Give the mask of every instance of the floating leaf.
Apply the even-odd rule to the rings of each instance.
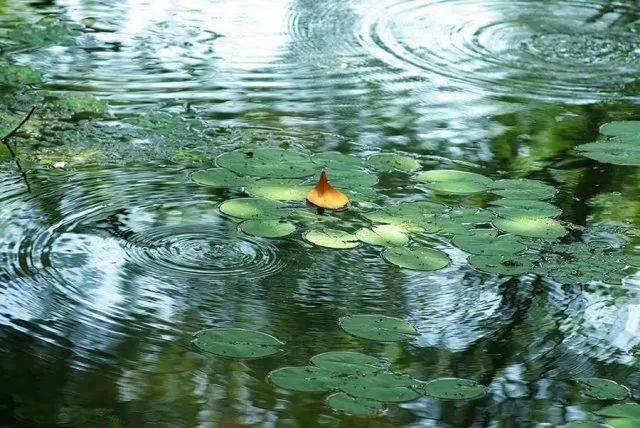
[[[561,428],[611,428],[610,426],[590,421],[575,421],[561,426]]]
[[[492,223],[495,227],[505,232],[517,235],[529,237],[551,239],[559,238],[565,235],[567,232],[563,226],[558,221],[548,218],[522,217],[514,217],[506,219],[497,219]]]
[[[456,378],[440,378],[418,385],[418,389],[426,395],[440,399],[453,400],[471,400],[483,397],[486,393],[485,387],[472,380]]]
[[[323,247],[339,249],[348,249],[357,247],[359,244],[358,240],[356,236],[347,232],[334,229],[324,229],[322,230],[311,230],[304,235],[304,238],[310,242],[319,246]]]
[[[200,163],[205,161],[206,157],[205,153],[200,150],[194,149],[177,149],[171,157],[171,161],[175,163]]]
[[[325,392],[333,389],[337,389],[343,381],[344,375],[312,366],[305,366],[303,367],[283,367],[275,370],[269,373],[268,378],[270,382],[279,387],[290,390],[304,392]]]
[[[600,134],[608,136],[640,136],[640,121],[613,121],[615,122],[606,123],[600,127]]]
[[[490,178],[484,176],[476,173],[453,170],[432,170],[417,174],[416,180],[427,183],[428,187],[434,191],[453,194],[469,194],[482,192],[488,189],[492,182]]]
[[[444,212],[446,208],[444,205],[428,201],[420,201],[418,202],[411,202],[403,203],[372,212],[365,213],[364,216],[373,222],[378,223],[382,223],[394,225],[406,230],[420,230],[424,224],[435,219],[435,216]]]
[[[284,343],[272,336],[262,332],[236,328],[217,328],[199,331],[191,342],[199,349],[219,356],[231,358],[246,359],[261,358],[275,354],[281,351]]]
[[[373,187],[378,183],[378,179],[377,175],[361,170],[356,169],[342,170],[327,168],[328,173],[331,178],[331,183],[341,189],[359,191]]]
[[[253,151],[244,150],[232,152],[220,155],[216,160],[217,165],[232,171],[241,176],[249,176],[271,178],[298,178],[310,176],[316,172],[318,168],[307,156],[291,151],[281,149],[269,148],[260,148]]]
[[[207,186],[228,188],[229,187],[241,187],[247,184],[249,180],[239,176],[228,170],[221,168],[214,168],[195,172],[192,176],[193,181],[199,184]]]
[[[311,157],[311,161],[320,167],[331,170],[350,170],[362,168],[364,161],[359,157],[354,155],[344,154],[337,152],[325,152],[316,154]]]
[[[41,73],[28,67],[18,65],[4,64],[0,64],[0,86],[15,86],[30,85],[40,83],[42,77]]]
[[[350,375],[360,375],[373,372],[380,370],[378,366],[380,362],[376,357],[371,356],[356,352],[342,351],[333,351],[319,354],[311,358],[311,362],[315,365],[323,369],[334,372]]]
[[[228,215],[239,218],[248,219],[258,219],[262,220],[271,219],[276,219],[287,216],[289,212],[284,205],[279,202],[265,199],[255,198],[241,198],[229,200],[220,205],[220,211]]]
[[[499,195],[505,198],[512,199],[520,199],[518,200],[528,199],[545,200],[554,197],[557,192],[557,190],[551,186],[536,180],[524,179],[504,179],[493,182],[491,192]]]
[[[327,405],[336,411],[350,415],[357,416],[376,416],[383,408],[383,403],[377,401],[359,397],[353,397],[341,392],[329,396],[327,399]]]
[[[109,105],[106,101],[90,96],[81,96],[76,95],[72,96],[66,96],[56,100],[56,106],[64,112],[66,116],[69,116],[73,118],[85,118],[97,116],[103,116],[107,114]]]
[[[258,197],[275,200],[290,201],[298,200],[303,201],[311,189],[311,186],[302,185],[298,180],[292,179],[263,179],[251,182],[246,185],[245,191],[253,196]]]
[[[546,202],[535,200],[503,199],[491,202],[492,207],[490,209],[497,214],[505,218],[524,217],[553,218],[561,214],[561,210],[557,207]]]
[[[359,377],[346,379],[344,383],[339,386],[341,390],[352,396],[384,402],[403,402],[415,400],[421,395],[412,388],[418,383],[414,379],[408,376],[385,372],[378,372]]]
[[[602,141],[584,144],[576,147],[576,149],[581,155],[600,162],[618,165],[636,166],[640,166],[640,137],[621,136],[612,138],[607,141]]]
[[[389,248],[383,253],[383,257],[389,262],[401,267],[414,270],[431,271],[442,269],[449,265],[450,260],[446,253],[435,249],[427,248],[408,248],[400,247],[398,248]]]
[[[361,229],[356,232],[355,235],[360,241],[373,245],[382,246],[402,246],[408,243],[408,236],[403,231],[403,229],[393,225],[378,225],[370,229],[366,228]]]
[[[380,154],[375,154],[369,157],[368,162],[374,169],[383,172],[399,171],[406,172],[411,172],[420,169],[421,165],[419,161],[412,157],[391,153],[378,153]]]
[[[582,391],[584,396],[598,400],[623,400],[629,396],[629,391],[626,387],[611,380],[598,378],[581,378],[576,380]]]
[[[640,425],[640,404],[632,403],[626,403],[622,404],[617,404],[606,407],[595,412],[597,414],[603,416],[614,418],[626,418],[636,420]]]
[[[248,220],[241,223],[239,227],[245,233],[255,236],[267,238],[278,238],[290,235],[297,229],[292,223],[286,221],[272,220]]]
[[[511,255],[525,250],[526,246],[519,238],[513,235],[504,235],[498,236],[497,232],[493,229],[475,229],[464,234],[455,236],[453,240],[453,244],[460,249],[469,253],[479,255]]]
[[[520,255],[476,255],[469,257],[468,261],[473,267],[481,271],[491,274],[498,275],[515,276],[525,274],[533,271],[533,264],[531,260],[528,256]]]
[[[361,338],[383,342],[394,342],[408,340],[418,334],[412,325],[401,319],[386,316],[376,315],[351,315],[340,319],[339,323],[340,327],[348,333]]]

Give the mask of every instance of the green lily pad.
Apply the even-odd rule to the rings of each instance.
[[[491,192],[499,195],[505,198],[512,199],[526,200],[527,199],[544,200],[549,199],[555,196],[557,192],[555,188],[539,181],[528,179],[504,179],[493,182]]]
[[[327,173],[329,181],[333,186],[340,190],[366,190],[374,186],[378,183],[378,179],[377,175],[366,171],[356,169],[344,170],[337,170],[328,168]]]
[[[401,267],[414,270],[431,271],[442,269],[449,265],[450,260],[447,254],[439,250],[428,248],[409,248],[399,247],[397,248],[389,248],[383,253],[383,257],[389,262]]]
[[[33,85],[41,82],[42,74],[34,69],[25,66],[6,64],[0,64],[0,86],[9,86],[18,87],[24,85]]]
[[[311,157],[311,161],[322,168],[333,170],[349,170],[362,168],[365,162],[359,157],[354,155],[344,154],[337,152],[326,152],[315,154]]]
[[[256,197],[259,197],[267,199],[287,201],[293,201],[297,200],[304,201],[313,186],[303,185],[298,181],[294,179],[262,179],[249,183],[246,187],[246,192]]]
[[[376,170],[383,172],[401,171],[402,172],[411,172],[420,169],[421,165],[419,161],[412,157],[391,153],[380,153],[369,156],[368,164]]]
[[[561,426],[561,428],[611,428],[611,426],[605,425],[600,424],[600,423],[589,421],[574,421],[567,424]]]
[[[503,199],[491,202],[491,210],[497,214],[505,218],[524,217],[553,218],[558,216],[561,214],[561,210],[557,207],[546,202],[535,200]]]
[[[239,176],[228,170],[221,168],[214,168],[195,172],[192,176],[193,181],[199,184],[207,186],[227,188],[232,187],[242,187],[247,184],[250,180]]]
[[[338,249],[349,249],[357,247],[359,245],[358,238],[354,235],[340,230],[332,229],[324,229],[320,230],[311,230],[304,235],[305,239],[314,244],[323,247]]]
[[[607,417],[614,418],[626,418],[636,420],[640,423],[640,404],[632,403],[625,403],[621,404],[617,404],[606,407],[595,412],[596,414]]]
[[[600,141],[577,146],[576,149],[581,155],[599,162],[619,165],[636,166],[640,166],[640,137],[621,136],[612,138],[607,141]]]
[[[327,399],[327,405],[334,410],[348,415],[359,416],[375,416],[380,413],[383,408],[383,403],[377,401],[359,397],[353,397],[342,392],[338,392],[329,396]]]
[[[228,200],[219,206],[220,211],[230,216],[245,219],[257,219],[261,220],[276,219],[287,216],[289,212],[283,204],[279,202],[265,199],[255,198],[241,198]]]
[[[493,221],[493,225],[497,228],[505,232],[527,237],[551,239],[555,239],[564,236],[567,232],[565,228],[556,220],[548,218],[526,217],[522,216],[505,219],[498,219]]]
[[[244,233],[258,237],[271,238],[278,238],[287,236],[293,233],[296,229],[295,225],[287,221],[275,220],[248,220],[241,223],[239,227]]]
[[[361,229],[356,232],[355,235],[360,241],[373,245],[380,246],[389,246],[389,247],[406,245],[408,242],[408,237],[400,227],[392,225],[378,225],[370,229],[366,228]]]
[[[608,136],[640,136],[640,121],[613,121],[615,122],[606,123],[600,127],[600,134]]]
[[[340,319],[339,324],[342,329],[348,333],[361,338],[383,342],[397,342],[411,339],[418,334],[412,325],[401,319],[386,316],[376,315],[351,315]]]
[[[415,400],[421,396],[413,387],[417,384],[416,380],[408,376],[387,372],[378,372],[359,377],[349,378],[338,387],[343,391],[354,397],[364,398],[384,402],[403,402]]]
[[[475,268],[483,272],[495,275],[516,276],[531,272],[534,270],[533,264],[530,258],[524,255],[517,255],[476,255],[469,257],[468,262]]]
[[[453,239],[453,244],[458,248],[469,253],[477,255],[512,255],[523,251],[527,248],[520,238],[513,235],[504,235],[498,236],[497,231],[490,229],[473,229],[473,233],[468,233],[457,235]]]
[[[404,230],[418,230],[422,228],[423,224],[434,220],[435,216],[444,212],[446,208],[444,205],[428,201],[420,201],[418,202],[409,202],[387,207],[373,212],[363,213],[366,218],[375,223],[381,223],[394,225]]]
[[[248,176],[268,178],[296,178],[307,177],[318,172],[318,167],[305,155],[292,151],[273,148],[260,148],[252,151],[246,150],[230,152],[219,156],[216,160],[216,164],[221,167],[225,168],[242,176]]]
[[[267,379],[273,384],[279,387],[290,390],[304,392],[324,392],[337,389],[342,382],[345,376],[339,373],[329,371],[313,366],[306,366],[302,367],[283,367],[270,372]]]
[[[598,400],[615,400],[617,401],[625,399],[629,396],[629,391],[626,387],[611,380],[598,378],[581,378],[576,380],[577,384],[579,385],[584,396]]]
[[[440,378],[419,385],[418,388],[424,394],[436,398],[450,400],[471,400],[480,398],[486,395],[486,388],[472,380],[456,378]]]
[[[420,173],[416,176],[416,180],[426,183],[429,188],[437,192],[453,194],[471,194],[486,191],[490,186],[493,181],[489,178],[476,173],[454,170],[432,170]]]
[[[380,370],[379,366],[380,362],[377,358],[357,352],[341,351],[333,351],[316,355],[311,358],[311,362],[318,367],[330,371],[350,375],[360,375],[374,372]]]
[[[282,351],[284,343],[272,336],[262,332],[236,328],[216,328],[201,331],[196,333],[192,342],[198,349],[223,357],[242,359],[250,359],[267,357]]]
[[[204,152],[200,150],[196,149],[186,149],[182,148],[177,150],[173,153],[171,157],[171,161],[175,163],[201,163],[206,160],[206,156]]]

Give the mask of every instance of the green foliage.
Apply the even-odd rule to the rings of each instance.
[[[437,192],[462,195],[476,193],[486,191],[490,186],[493,181],[489,178],[476,173],[453,170],[431,170],[419,174],[415,177],[418,181],[426,183],[429,188]]]
[[[338,388],[342,381],[343,375],[339,373],[312,366],[305,366],[303,367],[284,367],[273,371],[269,374],[268,378],[270,382],[278,387],[294,391],[307,392],[326,392]]]
[[[192,342],[198,349],[223,357],[241,359],[251,359],[267,357],[282,351],[284,343],[272,336],[262,332],[235,328],[216,328],[197,332]]]
[[[328,406],[334,410],[348,415],[361,416],[375,416],[380,413],[383,408],[383,403],[377,401],[359,397],[353,397],[342,392],[338,392],[329,396],[326,401]]]
[[[0,86],[19,87],[26,85],[33,85],[41,82],[42,74],[35,70],[28,67],[18,65],[6,64],[0,64]]]
[[[575,148],[581,155],[603,163],[607,163],[619,165],[640,166],[640,121],[628,121],[626,122],[613,122],[605,124],[600,128],[600,132],[606,137],[600,141],[580,145]]]
[[[248,220],[241,223],[239,227],[245,234],[267,238],[278,238],[287,236],[292,234],[296,229],[295,225],[289,222],[280,220]]]
[[[372,245],[388,247],[407,245],[408,241],[408,237],[401,228],[393,225],[380,225],[370,228],[364,228],[357,231],[354,235],[362,242]]]
[[[259,148],[252,151],[246,150],[236,151],[220,155],[216,160],[217,165],[227,169],[239,175],[266,178],[296,178],[307,177],[316,173],[318,168],[307,156],[291,151],[273,148]]]
[[[401,319],[378,315],[352,315],[340,319],[339,324],[342,329],[348,333],[361,338],[383,342],[394,342],[412,339],[417,333],[414,327],[410,324]]]
[[[481,398],[486,394],[486,388],[472,380],[456,378],[440,378],[424,383],[419,384],[418,389],[428,396],[440,399],[451,400],[471,400]]]
[[[307,232],[304,236],[306,240],[316,245],[323,247],[337,249],[349,249],[357,247],[359,245],[358,238],[354,235],[344,231],[333,229],[324,229],[320,230],[316,229]]]
[[[220,211],[230,216],[245,219],[255,219],[262,220],[277,219],[288,216],[290,211],[286,209],[284,205],[279,202],[266,199],[256,198],[241,198],[229,200],[220,205]]]
[[[380,154],[375,154],[369,157],[368,164],[374,169],[378,171],[385,172],[399,171],[404,172],[411,172],[420,169],[421,165],[419,161],[412,157],[391,153],[378,153]]]
[[[575,380],[580,388],[583,395],[590,398],[598,400],[615,400],[617,401],[625,399],[629,396],[629,391],[626,387],[608,379],[594,378],[580,378]]]
[[[382,255],[387,261],[400,267],[414,270],[431,271],[442,269],[449,265],[450,260],[446,253],[438,250],[429,248],[414,247],[412,248],[388,248]]]

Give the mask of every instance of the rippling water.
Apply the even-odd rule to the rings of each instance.
[[[603,221],[629,221],[636,230],[640,219],[637,197],[640,176],[635,168],[606,166],[576,156],[573,146],[596,139],[602,122],[640,118],[640,2],[595,0],[335,0],[99,1],[71,0],[21,2],[0,2],[0,56],[3,62],[26,65],[43,72],[43,83],[31,89],[1,87],[2,106],[18,117],[34,99],[43,104],[58,96],[88,94],[109,102],[109,113],[100,117],[59,117],[42,107],[18,144],[32,192],[0,151],[0,426],[143,426],[428,426],[459,427],[559,425],[585,417],[597,407],[578,396],[571,379],[595,376],[617,380],[638,393],[637,350],[640,343],[640,300],[637,274],[618,286],[569,286],[533,276],[507,279],[482,274],[470,267],[459,249],[440,243],[454,262],[438,272],[412,272],[387,265],[373,247],[338,252],[310,245],[297,234],[277,240],[248,237],[217,206],[240,191],[203,188],[190,181],[192,171],[209,166],[206,160],[181,158],[196,150],[210,157],[234,148],[265,144],[366,155],[378,149],[418,154],[425,164],[471,165],[492,178],[527,177],[543,180],[560,190],[555,202],[563,211],[562,220],[580,226]],[[427,399],[391,407],[383,417],[372,421],[333,414],[322,396],[284,393],[265,382],[266,374],[279,365],[304,365],[312,355],[332,349],[359,350],[385,358],[393,368],[423,379],[447,376],[471,377],[489,386],[490,395],[481,400],[456,404]],[[270,332],[288,343],[286,351],[275,358],[243,362],[204,357],[188,344],[194,332],[212,326],[234,326]],[[356,340],[336,327],[340,315],[370,312],[399,317],[412,322],[421,334],[411,344],[385,345]],[[71,42],[54,32],[11,34],[11,26],[31,22],[52,15],[75,28]],[[382,177],[395,199],[416,197],[401,178]],[[636,255],[635,234],[627,251]]]

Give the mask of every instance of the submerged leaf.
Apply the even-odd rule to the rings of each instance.
[[[348,333],[358,337],[370,340],[385,342],[392,342],[408,340],[418,334],[412,325],[401,319],[379,315],[351,315],[340,319],[339,323],[340,327]]]
[[[382,256],[389,262],[401,267],[414,270],[431,271],[442,269],[449,265],[450,260],[447,254],[439,250],[428,248],[409,248],[400,247],[387,249]]]
[[[217,328],[200,331],[196,334],[192,342],[196,347],[202,350],[219,356],[231,358],[246,359],[260,358],[275,354],[281,351],[284,343],[272,336],[262,332],[236,328]]]
[[[327,405],[336,411],[350,415],[357,416],[376,416],[383,408],[383,403],[365,398],[359,397],[353,397],[343,392],[339,392],[329,396],[327,399]]]

